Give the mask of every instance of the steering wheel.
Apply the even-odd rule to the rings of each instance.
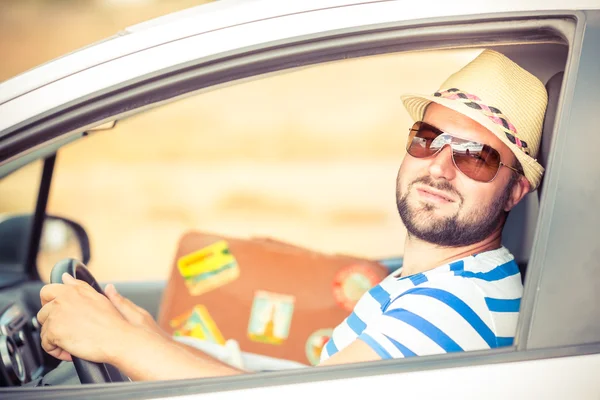
[[[116,367],[109,364],[92,362],[88,361],[72,356],[73,363],[79,378],[82,384],[93,383],[99,383],[122,382],[127,381]],[[99,293],[105,295],[102,289],[93,276],[85,266],[84,264],[75,259],[67,258],[56,263],[51,272],[50,283],[62,283],[62,274],[67,273],[75,278],[83,281],[87,283]]]

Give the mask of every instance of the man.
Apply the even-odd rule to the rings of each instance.
[[[499,347],[512,344],[522,290],[520,274],[512,256],[501,244],[501,233],[508,212],[540,183],[543,169],[534,158],[538,150],[547,99],[545,88],[539,80],[499,53],[486,50],[465,67],[450,77],[433,96],[405,95],[401,99],[415,123],[409,131],[407,153],[398,172],[397,185],[397,202],[399,213],[408,230],[401,273],[387,278],[363,296],[351,314],[336,329],[323,351],[320,365],[326,365]],[[72,354],[90,361],[112,363],[133,380],[172,379],[236,374],[243,372],[175,342],[164,334],[148,314],[117,293],[113,286],[106,287],[108,300],[83,283],[65,274],[62,284],[46,285],[41,292],[42,308],[37,316],[42,328],[42,344],[47,353],[66,361]]]

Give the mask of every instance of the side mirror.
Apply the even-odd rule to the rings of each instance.
[[[37,258],[37,265],[40,276],[47,277],[55,263],[65,258],[74,258],[88,264],[91,257],[89,238],[84,228],[76,222],[62,217],[47,215],[44,221]],[[26,260],[33,217],[30,213],[22,215],[16,215],[0,216],[0,264],[22,269]]]
[[[73,258],[87,265],[91,258],[91,254],[89,238],[84,228],[79,224],[66,218],[47,215],[44,221],[37,258],[37,266],[41,277],[47,277],[54,266],[59,261],[66,258]]]

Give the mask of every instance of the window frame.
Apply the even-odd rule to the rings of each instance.
[[[37,266],[37,258],[39,250],[45,218],[46,218],[46,211],[56,159],[56,152],[44,159],[43,167],[40,182],[36,204],[29,239],[27,257],[24,264],[24,271],[30,281],[39,281],[40,277]]]

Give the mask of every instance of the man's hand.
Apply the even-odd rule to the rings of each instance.
[[[38,320],[41,325],[42,346],[46,352],[61,360],[71,360],[71,354],[87,361],[109,363],[113,365],[133,380],[154,380],[181,379],[238,374],[242,372],[215,360],[208,356],[199,357],[167,337],[147,313],[116,293],[114,288],[106,287],[111,300],[97,292],[86,283],[65,274],[62,277],[64,284],[49,284],[43,287],[40,293],[42,307],[37,316]]]
[[[71,360],[71,354],[89,361],[100,362],[111,362],[119,353],[135,336],[130,325],[108,299],[97,292],[88,284],[74,278],[68,274],[63,274],[63,284],[49,284],[43,287],[40,293],[42,307],[37,315],[37,319],[42,326],[41,335],[43,349],[51,355],[61,360]]]
[[[110,284],[105,287],[104,292],[113,305],[128,322],[134,326],[159,334],[168,339],[172,338],[163,330],[159,326],[148,311],[138,306],[130,300],[124,297],[118,293],[114,285]]]

